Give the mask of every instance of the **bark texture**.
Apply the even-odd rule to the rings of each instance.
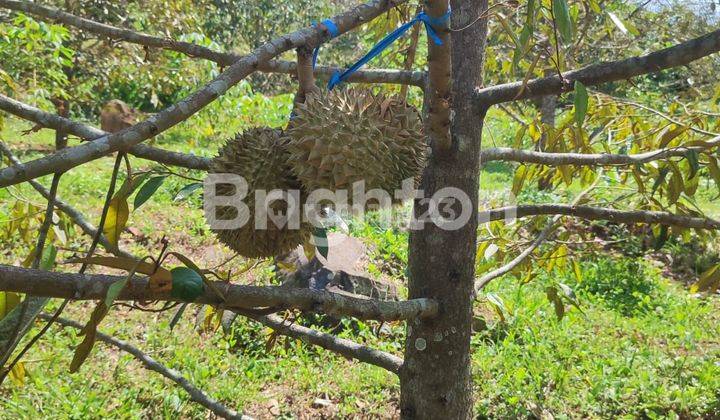
[[[498,85],[480,89],[476,92],[476,98],[481,106],[537,97],[545,95],[558,94],[572,90],[576,80],[580,81],[587,86],[592,86],[613,81],[629,79],[636,76],[657,72],[669,68],[685,65],[693,61],[720,51],[720,29],[699,37],[650,54],[615,61],[602,63],[563,73],[562,79],[557,75],[532,80],[526,83],[521,81]]]
[[[641,164],[673,157],[685,157],[691,151],[702,153],[709,153],[720,145],[720,137],[716,137],[700,144],[688,147],[684,146],[660,149],[643,153],[633,154],[587,153],[557,153],[530,151],[502,147],[496,148],[489,148],[482,151],[482,162],[499,161],[527,163],[531,163],[551,166],[572,165],[603,166],[627,166],[637,164]]]
[[[536,204],[528,205],[510,206],[483,211],[478,214],[478,219],[483,222],[512,218],[517,218],[542,215],[563,215],[592,220],[604,220],[616,223],[622,223],[633,224],[637,223],[656,224],[689,228],[715,230],[720,229],[720,221],[706,217],[676,214],[665,212],[642,210],[635,210],[627,211],[610,208],[581,205],[553,204]]]
[[[256,309],[277,308],[277,310],[293,308],[336,316],[353,316],[360,319],[374,319],[387,321],[410,319],[416,317],[433,317],[437,312],[437,303],[430,299],[416,299],[398,302],[369,299],[322,291],[290,288],[278,286],[253,286],[239,285],[223,282],[212,282],[212,288],[205,287],[204,292],[193,301],[185,300],[172,296],[170,291],[157,291],[150,289],[148,279],[140,277],[132,277],[118,296],[116,300],[153,301],[179,301],[220,305],[228,309]],[[24,293],[37,296],[61,298],[77,300],[100,300],[105,299],[109,287],[114,283],[127,277],[97,274],[63,273],[30,269],[0,264],[0,290]],[[219,290],[223,295],[223,299],[213,290]]]
[[[442,25],[435,24],[431,25],[436,31],[440,40],[442,41],[442,45],[438,45],[430,39],[428,43],[428,84],[426,92],[429,111],[426,124],[431,144],[435,153],[449,149],[451,145],[450,124],[451,102],[451,41],[448,22]],[[433,19],[440,19],[448,12],[448,0],[427,0],[425,4],[425,13]]]
[[[472,387],[470,367],[470,344],[477,219],[473,217],[459,230],[445,230],[428,222],[423,229],[412,231],[410,237],[410,275],[409,296],[433,297],[440,305],[439,314],[432,320],[408,321],[404,362],[401,372],[401,417],[407,419],[470,419],[472,414]],[[443,187],[455,187],[469,195],[473,215],[477,210],[480,145],[482,118],[477,118],[478,110],[473,101],[473,89],[481,83],[484,52],[487,32],[487,19],[481,19],[462,31],[452,33],[452,109],[454,116],[451,127],[452,143],[450,150],[439,153],[434,149],[424,173],[421,185],[425,197],[429,197]],[[487,0],[454,0],[452,4],[452,27],[463,27],[476,20],[487,7]],[[416,199],[414,211],[416,218],[424,214],[427,206]]]

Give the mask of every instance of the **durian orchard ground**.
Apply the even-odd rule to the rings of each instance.
[[[476,413],[487,417],[592,417],[645,416],[720,417],[720,302],[715,298],[700,300],[690,296],[682,284],[665,278],[652,260],[627,258],[616,253],[582,261],[583,284],[578,286],[573,273],[557,273],[577,290],[585,315],[574,309],[559,323],[544,294],[544,273],[522,288],[511,276],[500,280],[489,288],[506,302],[506,322],[480,302],[477,306],[489,327],[474,337],[473,372],[476,388]],[[174,368],[217,399],[258,418],[314,418],[322,415],[397,416],[398,379],[381,369],[345,360],[325,351],[282,340],[266,352],[268,331],[244,319],[236,323],[231,334],[194,331],[195,311],[188,311],[173,332],[168,327],[172,312],[154,314],[120,308],[112,311],[99,330],[131,342],[169,367]],[[185,393],[162,377],[145,370],[130,356],[100,343],[78,375],[67,374],[73,346],[79,343],[74,331],[55,328],[25,357],[28,374],[24,385],[9,384],[0,391],[2,418],[85,417],[206,418],[206,411],[190,401]],[[173,202],[174,193],[188,182],[171,176],[160,191],[138,212],[132,215],[121,246],[137,254],[156,249],[163,234],[171,240],[171,249],[185,253],[202,266],[216,265],[229,255],[208,233],[197,196],[183,202]],[[223,139],[240,128],[264,124],[280,126],[292,101],[288,95],[272,99],[253,96],[242,102],[247,120],[221,121],[212,125],[184,124],[155,140],[164,148],[212,155]],[[372,273],[401,281],[407,259],[406,233],[380,229],[369,220],[350,224],[352,234],[368,244]],[[65,174],[59,194],[96,222],[109,176],[110,159],[100,159]],[[19,132],[31,126],[8,118],[0,137],[22,153],[23,161],[35,157],[52,148],[53,134],[48,130],[22,137]],[[368,324],[356,324],[343,334],[400,355],[403,331],[400,324],[391,325],[377,338]],[[18,265],[30,251],[5,235],[10,203],[16,199],[3,189],[0,193],[0,262]],[[493,113],[487,125],[486,145],[506,145],[516,129],[504,114]],[[494,165],[484,169],[481,184],[486,191],[508,190],[513,177],[508,166]],[[245,274],[240,282],[268,283],[274,274],[270,264],[261,264]],[[91,303],[70,305],[65,316],[79,320],[88,319]],[[696,261],[706,255],[695,255],[672,243],[664,249],[675,257]],[[521,201],[568,200],[533,191],[523,194]],[[40,203],[33,190],[26,185],[12,189],[13,195]],[[83,245],[87,239],[77,234],[68,241],[68,247]],[[238,258],[225,267],[241,268],[244,263]],[[708,202],[701,205],[720,214],[718,207]],[[315,402],[317,398],[331,400],[329,407]],[[133,159],[136,169],[146,163]]]

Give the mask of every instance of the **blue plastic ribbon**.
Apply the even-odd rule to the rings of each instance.
[[[339,30],[332,20],[326,19],[320,23],[325,26],[331,36],[331,39],[336,37],[340,35]],[[312,62],[313,69],[315,68],[320,48],[319,44],[313,51]],[[317,22],[312,22],[313,26],[317,26]]]
[[[432,18],[423,12],[421,12],[414,18],[396,29],[380,41],[364,56],[342,73],[336,72],[331,76],[328,85],[328,89],[331,90],[336,86],[346,80],[349,76],[375,57],[379,55],[389,46],[403,35],[414,25],[420,21],[424,24],[428,37],[430,37],[436,45],[444,45],[433,26],[440,26],[445,25],[450,16],[451,12],[449,9],[444,15],[436,18]]]

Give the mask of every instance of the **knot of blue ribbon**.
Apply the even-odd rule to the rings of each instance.
[[[331,37],[334,38],[340,35],[339,30],[332,20],[328,19],[324,19],[321,23],[328,31]],[[313,51],[312,62],[313,69],[315,68],[320,48],[319,44]],[[317,22],[312,22],[313,27],[317,26]]]
[[[343,72],[335,72],[330,79],[327,87],[330,91],[336,86],[346,80],[349,76],[375,57],[379,55],[389,46],[403,35],[414,25],[420,21],[424,24],[428,37],[430,37],[436,45],[444,45],[433,26],[442,26],[446,24],[451,14],[451,10],[448,10],[444,15],[434,18],[428,15],[424,12],[420,12],[416,17],[396,29],[380,41],[364,56]]]

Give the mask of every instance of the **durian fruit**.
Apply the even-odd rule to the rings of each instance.
[[[248,184],[248,194],[243,200],[249,209],[249,221],[239,229],[212,229],[218,239],[243,256],[254,258],[275,256],[288,252],[306,241],[312,233],[312,226],[303,221],[302,208],[299,209],[300,229],[290,229],[287,223],[279,228],[268,216],[266,229],[257,229],[255,222],[255,190],[265,190],[267,194],[276,189],[283,191],[302,190],[301,183],[291,175],[288,165],[289,154],[283,146],[284,139],[281,130],[266,128],[256,128],[237,135],[225,144],[211,163],[210,173],[230,173],[239,175],[245,179]],[[267,213],[287,215],[288,205],[285,200],[274,200],[268,207]],[[219,219],[233,219],[237,214],[237,209],[230,207],[217,207],[215,216]],[[233,195],[233,187],[227,184],[217,184],[216,195]],[[301,207],[303,202],[304,192],[301,192]]]
[[[347,189],[349,202],[352,203],[352,183],[365,180],[365,192],[377,188],[386,191],[392,198],[396,189],[400,189],[404,179],[418,179],[425,162],[426,151],[421,120],[417,111],[398,98],[374,94],[369,91],[348,89],[308,95],[304,103],[298,105],[286,133],[289,138],[286,146],[291,156],[290,165],[293,172],[308,192],[321,188],[333,191]]]

